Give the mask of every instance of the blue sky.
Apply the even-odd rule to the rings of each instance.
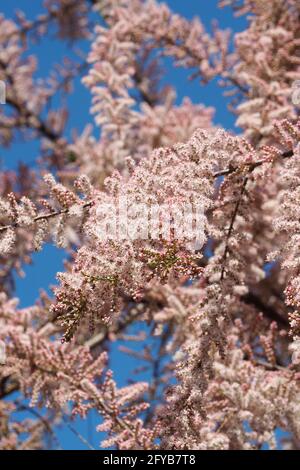
[[[16,278],[16,294],[20,299],[20,306],[30,306],[38,297],[40,288],[48,289],[49,284],[55,285],[55,273],[63,269],[64,252],[48,244],[42,252],[34,255],[32,265],[25,267],[26,278]],[[205,87],[201,87],[198,80],[188,81],[188,71],[172,68],[171,61],[167,61],[165,82],[173,84],[177,90],[177,102],[181,103],[183,96],[188,96],[196,103],[203,103],[216,109],[214,122],[228,129],[234,129],[234,116],[226,109],[226,101],[215,81]],[[171,9],[189,18],[198,15],[206,26],[210,29],[212,19],[216,18],[222,28],[230,28],[236,31],[242,30],[245,24],[245,18],[234,19],[229,8],[218,10],[216,0],[205,1],[185,0],[168,0]],[[68,100],[70,114],[67,130],[69,136],[72,129],[77,129],[80,133],[86,124],[94,121],[89,113],[90,103],[90,93],[81,83],[79,76],[75,81],[75,93]],[[51,37],[34,46],[30,51],[38,56],[38,65],[37,76],[46,77],[52,64],[60,61],[63,56],[71,56],[68,47],[60,41]],[[18,142],[8,149],[0,148],[0,168],[5,169],[15,168],[20,161],[30,164],[34,163],[38,155],[38,142]],[[4,16],[13,18],[15,9],[23,10],[28,18],[34,18],[41,10],[42,0],[7,0],[1,2],[0,11]],[[112,353],[112,367],[119,385],[125,384],[130,371],[139,364],[137,360],[129,359],[119,353],[116,345]],[[94,430],[95,426],[100,422],[100,418],[94,412],[88,421],[77,420],[74,426],[96,448],[100,438]],[[56,432],[62,448],[67,449],[83,449],[87,447],[69,430],[64,426]],[[77,45],[85,56],[89,50],[89,45],[87,41],[82,41]]]

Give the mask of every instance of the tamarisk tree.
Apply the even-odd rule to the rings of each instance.
[[[300,449],[300,115],[300,4],[298,0],[222,0],[219,6],[247,16],[245,29],[235,35],[216,26],[209,33],[199,18],[189,20],[172,12],[166,4],[153,0],[44,0],[44,11],[33,20],[19,12],[14,20],[0,16],[0,80],[5,83],[6,101],[0,108],[0,141],[7,148],[19,137],[39,142],[39,162],[33,167],[23,163],[18,170],[0,171],[0,449],[45,449],[45,435],[51,436],[56,447],[55,425],[68,425],[77,414],[85,420],[92,409],[98,416],[99,445],[105,448],[130,449],[260,449],[264,444],[271,448]],[[173,86],[163,86],[164,58],[170,58],[174,66],[187,69],[202,88],[215,79],[227,92],[229,108],[236,114],[237,136],[213,123],[213,109],[186,99],[178,106]],[[22,274],[22,268],[45,243],[53,243],[66,251],[65,271],[58,273],[52,296],[43,292],[34,305],[20,309],[14,290],[14,276]],[[89,54],[81,60],[67,59],[45,79],[37,78],[37,58],[30,53],[34,43],[54,34],[72,48],[79,41],[89,41]],[[59,109],[52,108],[53,97],[72,93],[72,82],[80,75],[91,96],[91,120],[82,133],[70,136],[66,129],[68,113],[63,100]],[[124,340],[141,342],[139,352],[122,347],[123,354],[134,354],[151,373],[146,380],[133,375],[125,387],[118,387],[110,366],[111,346]],[[121,204],[126,200],[127,220],[120,219]],[[16,412],[26,410],[29,418],[18,420]],[[186,222],[186,215],[192,230],[181,230]],[[136,325],[140,327],[140,334],[132,334]]]

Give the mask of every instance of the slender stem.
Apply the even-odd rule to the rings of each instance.
[[[63,209],[61,210],[53,211],[47,214],[41,214],[37,216],[33,219],[33,223],[35,223],[42,220],[47,220],[52,218],[58,216],[65,214],[68,214],[69,210],[70,209]],[[21,226],[16,222],[14,223],[3,226],[0,226],[0,233],[11,228],[17,228]],[[84,208],[88,208],[92,206],[93,202],[94,201],[89,201],[85,203],[84,203],[82,207]]]

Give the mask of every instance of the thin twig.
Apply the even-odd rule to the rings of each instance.
[[[235,205],[233,213],[231,217],[230,225],[226,236],[225,247],[224,253],[223,256],[221,272],[221,278],[220,276],[221,282],[224,278],[226,261],[229,250],[229,243],[232,233],[234,225],[238,212],[242,199],[246,189],[246,187],[248,180],[248,176],[245,176],[243,180],[243,181],[239,197]]]
[[[288,365],[287,367],[281,366],[277,364],[271,364],[265,361],[261,360],[252,360],[254,361],[250,361],[255,365],[261,366],[267,369],[272,370],[277,370],[284,371],[288,370]]]
[[[237,167],[229,166],[231,167],[215,172],[213,176],[216,178],[223,176],[226,176],[234,172],[239,171],[239,167]],[[257,161],[253,163],[250,163],[244,166],[247,167],[248,165],[248,171],[251,172],[256,168],[264,164],[264,163],[268,163],[268,161],[262,159]],[[287,150],[280,154],[280,157],[284,159],[292,157],[294,154],[293,150]]]
[[[72,433],[85,445],[91,450],[96,450],[79,432],[69,423],[66,417],[63,417],[63,419],[65,423]]]
[[[24,404],[20,404],[18,401],[14,401],[17,407],[17,411],[26,411],[30,413],[41,421],[44,426],[52,437],[55,442],[60,450],[63,450],[57,437],[51,426],[45,417],[40,414],[37,410],[28,406]]]
[[[249,176],[254,170],[256,168],[267,162],[264,160],[259,160],[259,161],[249,164],[248,169],[246,176],[244,176],[241,188],[239,197],[236,203],[232,214],[229,228],[226,237],[225,248],[223,256],[221,272],[221,277],[220,275],[221,282],[224,278],[225,272],[225,265],[227,257],[229,250],[229,243],[232,233],[234,225],[239,209],[249,178]],[[225,170],[222,170],[214,174],[214,177],[218,177],[228,175],[238,171],[238,168],[231,167]],[[289,150],[280,154],[281,158],[288,158],[293,156],[294,154],[293,150]],[[242,167],[242,171],[245,171],[246,167]]]
[[[66,214],[68,214],[69,210],[70,209],[63,209],[61,210],[53,211],[47,214],[41,214],[37,216],[33,219],[33,223],[35,223],[41,220],[45,220],[50,219],[54,217]],[[0,226],[0,233],[11,228],[17,228],[21,226],[16,222],[15,223],[9,224],[5,226]],[[92,206],[93,202],[94,201],[88,201],[81,206],[84,208],[88,208]]]

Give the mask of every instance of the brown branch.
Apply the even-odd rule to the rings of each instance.
[[[63,417],[63,419],[65,423],[72,433],[86,446],[91,450],[96,450],[76,429],[71,425],[65,417]]]
[[[18,403],[18,401],[14,401],[17,407],[17,411],[26,411],[36,417],[42,423],[45,428],[49,433],[58,446],[61,451],[63,449],[62,448],[58,439],[56,435],[51,426],[45,417],[38,412],[37,410],[30,407],[22,403],[22,404]]]
[[[255,360],[253,361],[249,361],[251,362],[255,365],[263,367],[269,370],[273,370],[286,371],[288,370],[288,366],[284,367],[277,364],[271,364],[265,361],[261,360]]]
[[[61,137],[53,131],[41,118],[28,108],[25,102],[20,102],[10,97],[7,97],[6,102],[14,108],[25,120],[24,124],[26,127],[33,128],[52,141],[56,141]],[[14,77],[8,72],[6,63],[0,60],[0,66],[4,72],[6,76],[7,80],[14,90]],[[33,122],[29,123],[30,119]]]
[[[126,315],[125,318],[120,317],[116,324],[112,329],[106,328],[99,332],[91,338],[84,342],[84,346],[88,347],[92,351],[106,342],[109,339],[109,335],[112,331],[115,335],[126,328],[140,314],[138,313],[136,314]],[[5,378],[0,385],[0,400],[8,396],[14,392],[19,390],[19,386],[18,381],[14,379],[13,375]],[[41,324],[37,331],[39,331],[49,323],[52,323],[56,320],[53,318]],[[134,300],[124,295],[128,303]],[[45,372],[50,373],[54,373],[48,369],[47,371],[43,370]],[[147,303],[146,299],[144,303]],[[42,370],[40,367],[39,370]]]
[[[238,212],[242,199],[246,189],[246,187],[248,180],[248,176],[245,176],[243,180],[239,197],[235,205],[233,213],[231,219],[229,228],[226,237],[225,248],[223,256],[221,272],[221,278],[220,276],[221,282],[224,278],[225,272],[225,266],[227,257],[229,250],[229,242],[232,234],[233,228]]]
[[[229,243],[232,233],[234,225],[242,200],[243,196],[245,193],[246,187],[249,179],[249,175],[258,167],[267,162],[264,160],[260,160],[250,164],[241,168],[241,171],[245,171],[248,165],[248,171],[246,175],[243,179],[239,197],[236,203],[232,214],[229,228],[226,237],[225,248],[223,256],[221,272],[221,277],[220,275],[221,282],[224,278],[225,272],[225,265],[228,253],[229,253]],[[238,168],[230,167],[228,169],[215,173],[213,177],[218,177],[228,175],[238,171]],[[279,156],[282,158],[288,158],[293,156],[294,154],[293,150],[289,150],[284,152]]]
[[[228,168],[215,172],[213,176],[216,178],[223,176],[226,176],[234,172],[239,171],[239,167],[237,167],[229,166]],[[257,162],[246,164],[245,167],[249,166],[248,167],[248,170],[250,173],[255,169],[265,163],[269,162],[265,160],[258,160]],[[280,157],[284,159],[292,157],[294,155],[294,151],[292,150],[287,150],[280,154]]]
[[[28,21],[26,25],[20,25],[20,28],[15,30],[11,32],[5,36],[5,40],[8,40],[15,36],[20,36],[21,40],[26,34],[43,25],[48,23],[54,19],[57,15],[57,11],[53,9],[49,11],[49,13],[35,19],[36,20]]]
[[[264,304],[261,300],[255,293],[251,292],[249,292],[240,299],[247,304],[254,305],[256,309],[260,311],[267,317],[271,320],[276,322],[282,326],[282,327],[286,328],[290,325],[287,319],[281,315],[271,306]]]
[[[33,223],[35,223],[41,220],[46,220],[62,215],[67,214],[69,213],[69,209],[62,209],[64,210],[59,210],[51,212],[47,214],[41,214],[37,216],[33,219]],[[0,226],[0,233],[7,230],[11,228],[15,228],[22,227],[16,221],[15,223],[4,225],[6,226]],[[93,205],[93,201],[88,201],[81,206],[84,208],[88,208],[92,206]]]

